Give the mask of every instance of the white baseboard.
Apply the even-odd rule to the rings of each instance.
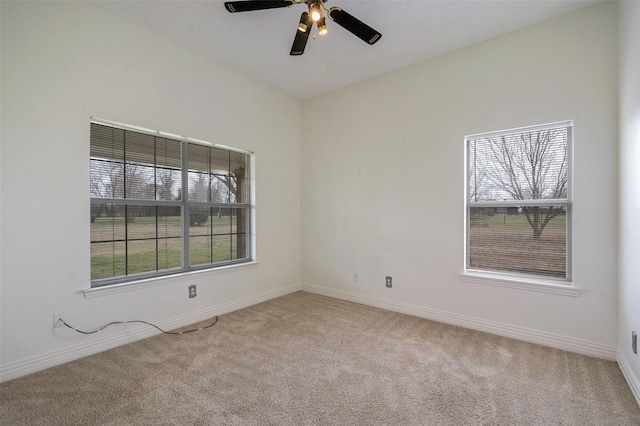
[[[617,356],[617,348],[614,347],[540,331],[471,317],[389,300],[310,284],[302,283],[302,290],[313,293],[353,302],[419,317],[476,330],[560,349],[605,359],[615,361]]]
[[[635,375],[628,362],[621,351],[620,351],[617,358],[618,364],[632,392],[639,406],[640,406],[640,379]]]
[[[0,366],[0,382],[11,380],[29,374],[104,351],[110,349],[140,340],[161,333],[156,328],[140,326],[133,329],[124,331],[120,334],[106,337],[87,343],[69,346],[69,347]],[[294,284],[263,293],[232,301],[196,312],[186,314],[155,323],[161,328],[168,330],[179,328],[220,315],[237,310],[259,303],[301,290],[301,284]]]

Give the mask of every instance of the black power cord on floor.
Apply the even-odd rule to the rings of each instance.
[[[203,330],[211,327],[215,325],[218,321],[218,317],[216,315],[214,322],[210,324],[205,326],[184,331],[176,332],[165,331],[156,325],[142,320],[118,321],[111,322],[95,330],[91,331],[83,331],[75,328],[71,326],[61,319],[59,321],[63,323],[67,327],[77,332],[84,334],[91,334],[96,333],[112,325],[119,324],[140,323],[148,325],[153,327],[157,329],[161,332],[165,334],[176,335],[180,335],[197,331]]]

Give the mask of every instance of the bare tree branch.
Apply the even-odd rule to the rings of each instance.
[[[567,153],[566,134],[564,129],[549,129],[510,135],[506,135],[471,141],[468,154],[470,158],[469,171],[473,174],[470,180],[469,198],[476,201],[481,199],[496,200],[526,200],[563,199],[567,197]],[[562,207],[523,206],[522,210],[533,231],[533,238],[539,239],[546,225],[555,217],[563,211]]]

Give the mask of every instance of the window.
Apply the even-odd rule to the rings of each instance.
[[[571,183],[572,121],[469,136],[465,138],[466,166],[466,270],[570,281],[571,273]]]
[[[92,121],[90,136],[91,248],[91,275],[92,287],[96,287],[146,278],[251,261],[250,153],[196,142],[155,132],[141,130]]]

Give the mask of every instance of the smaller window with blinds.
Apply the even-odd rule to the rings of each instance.
[[[572,121],[467,136],[465,140],[466,162],[466,271],[501,274],[517,277],[551,280],[567,283],[571,280],[571,211]]]

